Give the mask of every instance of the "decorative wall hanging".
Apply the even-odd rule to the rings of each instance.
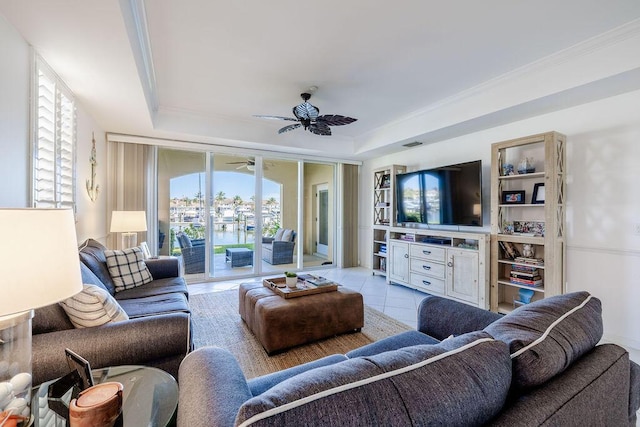
[[[96,184],[96,168],[97,164],[96,155],[96,145],[94,135],[92,132],[92,147],[91,154],[89,159],[91,167],[91,178],[86,180],[86,186],[87,192],[91,200],[95,202],[97,198],[99,190],[99,185]]]

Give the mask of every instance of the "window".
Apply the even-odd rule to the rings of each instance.
[[[72,94],[69,90],[42,58],[36,55],[35,64],[33,107],[33,163],[32,168],[33,206],[44,208],[75,208],[75,189],[76,167],[75,157],[76,145],[76,118],[75,101]]]

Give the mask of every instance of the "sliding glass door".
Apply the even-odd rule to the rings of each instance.
[[[222,280],[226,278],[254,276],[260,274],[278,274],[285,271],[316,267],[333,263],[335,238],[335,165],[315,163],[269,157],[236,155],[158,148],[158,196],[159,254],[180,256],[187,279],[191,281]]]

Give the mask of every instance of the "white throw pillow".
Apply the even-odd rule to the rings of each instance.
[[[129,320],[128,315],[111,295],[105,290],[96,285],[88,284],[83,284],[83,290],[77,294],[61,302],[60,303],[70,320],[76,328],[81,328],[99,326],[112,322],[116,322]]]
[[[117,292],[136,287],[151,282],[153,279],[143,259],[142,250],[138,247],[122,250],[108,250],[104,251],[108,269],[115,286],[115,291]]]

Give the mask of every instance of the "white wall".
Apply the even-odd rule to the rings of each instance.
[[[556,130],[567,135],[567,291],[587,290],[602,300],[605,332],[605,339],[633,349],[640,349],[640,311],[637,307],[640,296],[640,235],[635,234],[635,226],[640,223],[640,197],[638,174],[640,170],[640,119],[637,112],[640,101],[640,90],[583,105],[437,143],[406,150],[402,152],[365,162],[362,171],[361,191],[362,199],[360,219],[360,264],[371,268],[372,183],[370,177],[374,168],[392,164],[405,164],[412,170],[478,159],[483,161],[483,185],[484,231],[489,232],[489,188],[490,148],[492,143],[533,134]]]
[[[0,69],[0,170],[4,173],[0,183],[0,207],[27,207],[31,206],[30,163],[30,110],[31,52],[28,44],[15,29],[0,14],[0,55],[2,62]],[[105,133],[86,112],[82,106],[82,100],[76,98],[77,110],[77,134],[78,138],[77,153],[77,221],[76,226],[78,242],[90,237],[103,240],[107,230],[106,205],[106,150]],[[97,178],[102,191],[95,203],[91,202],[85,188],[85,180],[91,177],[89,159],[91,148],[91,132],[95,132],[98,163]]]
[[[0,170],[4,173],[0,183],[0,207],[27,207],[30,202],[29,188],[30,166],[28,141],[29,137],[29,98],[30,70],[29,47],[15,29],[0,14],[0,56],[2,63],[0,67],[0,154]]]

